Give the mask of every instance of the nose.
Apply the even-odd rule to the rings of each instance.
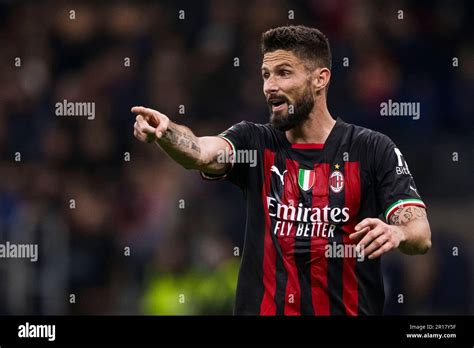
[[[265,95],[272,94],[273,94],[279,90],[279,88],[274,79],[272,75],[271,77],[264,81],[263,90]]]

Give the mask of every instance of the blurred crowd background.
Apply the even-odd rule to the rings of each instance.
[[[307,1],[262,0],[248,1],[213,0],[209,1],[0,1],[0,243],[39,243],[39,261],[0,259],[0,314],[231,314],[243,240],[245,209],[240,191],[228,182],[204,182],[196,172],[186,171],[170,160],[156,146],[139,143],[133,136],[134,117],[129,110],[132,105],[146,105],[160,110],[176,122],[188,125],[198,135],[215,135],[242,120],[267,123],[268,113],[262,92],[260,41],[261,32],[278,25],[303,24],[320,28],[329,38],[334,56],[329,102],[329,112],[345,121],[378,130],[391,137],[404,154],[427,208],[433,236],[433,248],[426,256],[403,257],[398,251],[384,257],[387,314],[474,314],[473,142],[474,86],[473,2],[469,1],[357,1],[329,0]],[[421,103],[421,119],[380,117],[380,103],[389,100]],[[55,104],[64,100],[94,102],[96,118],[55,116]],[[21,58],[21,66],[15,66],[15,57]]]

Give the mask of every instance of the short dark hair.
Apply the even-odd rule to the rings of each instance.
[[[331,53],[328,39],[320,30],[300,25],[296,26],[284,26],[271,29],[262,34],[261,47],[262,54],[275,51],[279,49],[291,51],[299,58],[309,61],[312,69],[319,67],[325,67],[331,69]]]

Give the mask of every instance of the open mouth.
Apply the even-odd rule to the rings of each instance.
[[[272,105],[272,110],[275,111],[281,110],[285,108],[286,102],[287,101],[279,99],[281,100],[274,99],[276,100],[270,100],[270,104]]]

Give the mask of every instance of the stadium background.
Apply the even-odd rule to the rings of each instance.
[[[285,1],[281,0],[217,1],[114,1],[34,1],[28,2],[2,1],[0,7],[0,242],[39,243],[39,261],[0,259],[0,314],[231,314],[236,281],[244,230],[244,202],[238,189],[227,182],[203,182],[197,173],[183,170],[152,145],[141,144],[133,136],[134,116],[128,111],[133,104],[154,107],[175,121],[189,126],[199,135],[215,135],[242,119],[265,123],[269,117],[261,90],[259,39],[262,31],[283,24],[304,24],[320,28],[329,38],[333,53],[332,81],[329,91],[329,108],[333,116],[388,134],[403,152],[427,206],[433,237],[433,249],[425,256],[407,257],[396,251],[383,258],[388,314],[474,314],[473,154],[474,49],[472,39],[473,4],[469,1]],[[389,100],[421,103],[421,118],[415,121],[407,117],[380,117],[380,103]],[[96,118],[56,116],[54,104],[63,100],[95,102]],[[15,67],[15,57],[21,57],[21,67]],[[453,57],[459,58],[459,67],[453,67]],[[343,66],[343,57],[349,57],[349,66]],[[185,114],[179,114],[179,105],[185,105]],[[75,199],[76,209],[70,209],[70,200]],[[459,161],[453,161],[453,152],[458,152]],[[130,66],[124,66],[124,58],[130,58]],[[75,10],[75,20],[70,19],[70,10]],[[21,161],[15,161],[16,152],[21,153]],[[397,19],[402,9],[404,19]],[[287,18],[292,10],[295,19]],[[178,18],[183,9],[185,18]]]

